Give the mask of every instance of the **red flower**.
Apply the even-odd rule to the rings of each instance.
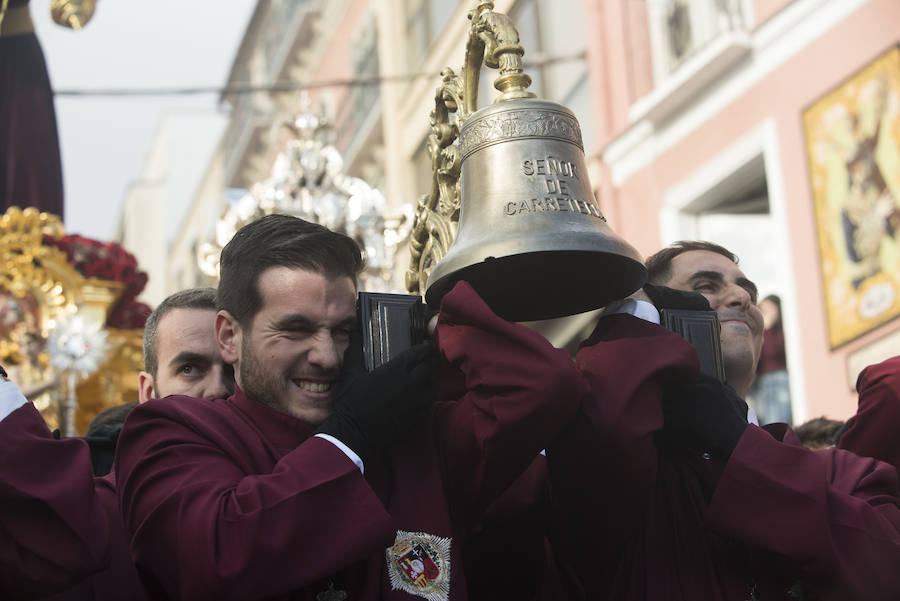
[[[108,280],[124,283],[125,287],[119,300],[111,310],[107,322],[108,327],[131,328],[141,328],[150,312],[148,306],[134,301],[144,288],[148,279],[147,273],[139,271],[135,257],[115,242],[103,242],[74,234],[70,234],[58,239],[45,235],[43,241],[45,245],[57,247],[65,253],[69,263],[84,277]]]

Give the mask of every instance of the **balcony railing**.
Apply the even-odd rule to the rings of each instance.
[[[721,36],[733,32],[746,32],[747,19],[744,0],[655,0],[647,3],[647,9],[653,56],[654,75],[656,82],[660,82]]]
[[[646,119],[653,122],[662,121],[711,84],[731,71],[736,64],[746,58],[752,52],[752,39],[748,24],[748,0],[655,0],[647,3],[647,12],[653,61],[654,86],[651,92],[634,103],[628,112],[631,123]]]

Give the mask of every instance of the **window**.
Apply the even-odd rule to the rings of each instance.
[[[380,98],[380,86],[376,81],[380,70],[378,51],[378,36],[375,15],[371,12],[363,21],[353,36],[351,51],[352,71],[354,79],[369,79],[374,82],[370,84],[352,86],[337,112],[336,125],[338,146],[343,152],[355,143],[358,136],[367,134],[365,126],[372,111],[378,110],[378,102]]]
[[[455,12],[459,3],[452,0],[406,0],[406,8],[405,6],[409,65],[411,71],[417,70],[430,45],[438,38]]]
[[[692,56],[724,32],[743,30],[746,26],[746,0],[657,0],[647,3],[647,14],[651,39],[654,75],[655,80],[659,82],[677,69]]]
[[[580,123],[586,152],[593,151],[593,116],[589,91],[587,65],[584,59],[572,58],[586,51],[587,40],[584,20],[574,17],[585,13],[585,0],[575,0],[566,4],[567,10],[561,10],[558,0],[520,0],[509,13],[519,33],[520,41],[525,50],[526,71],[532,78],[533,82],[529,89],[540,98],[558,102],[573,111]],[[562,59],[542,66],[529,66],[529,62],[541,59]]]

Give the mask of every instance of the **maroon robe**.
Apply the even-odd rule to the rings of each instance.
[[[835,449],[820,452],[806,451],[784,423],[765,430],[750,424],[727,463],[683,446],[663,433],[662,393],[673,381],[697,374],[697,355],[684,339],[654,324],[624,314],[604,317],[575,360],[591,382],[592,394],[563,435],[548,450],[548,467],[561,522],[557,551],[579,576],[582,595],[587,599],[724,601],[805,599],[866,600],[900,600],[900,514],[897,477],[891,466]]]
[[[511,485],[571,417],[588,388],[565,351],[556,349],[532,330],[497,319],[466,284],[459,285],[444,299],[437,337],[444,357],[464,374],[466,393],[457,401],[437,402],[425,423],[394,447],[385,461],[369,460],[363,475],[344,453],[329,441],[312,436],[313,426],[247,398],[240,390],[227,400],[203,401],[179,396],[150,401],[132,411],[120,439],[116,460],[121,504],[137,567],[156,598],[202,600],[299,599],[312,601],[332,583],[355,601],[416,599],[407,592],[393,589],[386,554],[400,530],[449,539],[449,600],[466,600],[465,577],[461,559],[462,544],[489,504]],[[424,556],[421,566],[433,575],[433,562]]]
[[[877,364],[867,367],[858,375],[857,390],[859,394],[857,414],[853,417],[847,430],[841,437],[838,446],[865,457],[871,457],[892,464],[900,473],[900,355]]]
[[[42,601],[144,601],[147,597],[140,582],[130,553],[129,544],[123,525],[116,487],[115,471],[104,476],[95,478],[95,494],[99,499],[104,509],[109,526],[109,537],[110,562],[107,568],[92,575],[75,586],[62,592],[43,599]]]
[[[550,531],[552,510],[547,481],[545,456],[539,455],[528,468],[499,499],[491,505],[465,544],[463,558],[470,601],[493,601],[507,599],[519,601],[557,601],[567,598],[565,583],[567,574],[559,574],[552,548]]]
[[[31,403],[27,403],[0,421],[0,549],[0,598],[31,599],[67,588],[108,565],[109,522],[101,498],[95,487],[88,446],[78,439],[58,440],[53,438],[40,414]]]

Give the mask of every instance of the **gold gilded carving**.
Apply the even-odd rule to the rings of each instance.
[[[430,115],[432,133],[428,137],[427,148],[432,160],[432,187],[430,192],[419,199],[410,239],[411,263],[406,275],[407,290],[414,294],[423,294],[430,271],[446,253],[455,236],[459,216],[460,196],[459,176],[461,162],[458,145],[454,144],[458,136],[458,126],[467,115],[459,113],[462,106],[462,80],[451,68],[445,68],[442,72],[442,81],[435,94],[435,106]]]
[[[461,77],[448,67],[442,71],[440,85],[435,92],[435,105],[430,114],[431,131],[426,146],[432,161],[432,190],[419,199],[410,239],[410,266],[406,275],[407,290],[414,294],[423,294],[431,270],[446,253],[455,236],[459,219],[460,193],[459,175],[462,158],[458,138],[461,125],[477,108],[477,95],[482,64],[500,71],[500,76],[494,81],[494,87],[502,93],[494,102],[500,102],[520,98],[535,98],[534,94],[526,90],[532,80],[523,70],[524,48],[520,45],[518,32],[509,16],[493,12],[494,2],[480,2],[467,15],[471,22],[466,48],[465,62]]]
[[[126,283],[94,278],[86,278],[82,284],[80,310],[81,314],[87,318],[100,323],[105,323],[108,315],[125,290]]]
[[[59,239],[66,233],[58,216],[27,208],[10,207],[0,218],[0,363],[8,369],[10,377],[41,412],[51,429],[66,426],[60,419],[60,401],[65,392],[65,379],[50,365],[47,341],[50,335],[64,319],[78,312],[104,323],[111,308],[123,290],[124,283],[83,277],[68,260],[65,251],[45,242],[47,238]],[[137,375],[143,367],[142,350],[142,329],[126,330],[109,329],[107,338],[110,350],[107,361],[94,375],[76,384],[77,405],[75,415],[75,430],[83,434],[88,423],[100,410],[137,399]]]
[[[34,322],[29,325],[35,333],[45,339],[62,315],[74,312],[82,278],[68,263],[65,253],[54,247],[43,245],[43,236],[59,237],[64,233],[63,227],[58,217],[29,208],[23,210],[12,206],[0,219],[0,259],[2,266],[0,273],[0,289],[4,290],[11,301],[30,303],[41,310],[31,313]],[[10,331],[0,331],[4,340],[9,340]],[[16,314],[16,308],[8,304],[3,306]],[[6,352],[14,350],[9,344]],[[0,363],[7,357],[0,355]],[[12,320],[13,315],[6,315],[7,319]]]
[[[59,217],[30,208],[11,207],[0,218],[0,327],[0,360],[8,369],[11,378],[42,413],[52,429],[59,425],[58,407],[60,382],[58,375],[50,365],[46,347],[47,338],[60,319],[75,311],[79,286],[82,278],[68,263],[65,253],[55,247],[43,245],[44,236],[59,237],[64,233]]]
[[[108,359],[104,366],[88,378],[78,383],[76,390],[78,404],[75,417],[75,429],[82,433],[86,432],[89,423],[100,411],[115,406],[136,401],[138,397],[138,373],[144,368],[142,349],[143,329],[120,329],[108,328],[107,342],[109,346]]]

